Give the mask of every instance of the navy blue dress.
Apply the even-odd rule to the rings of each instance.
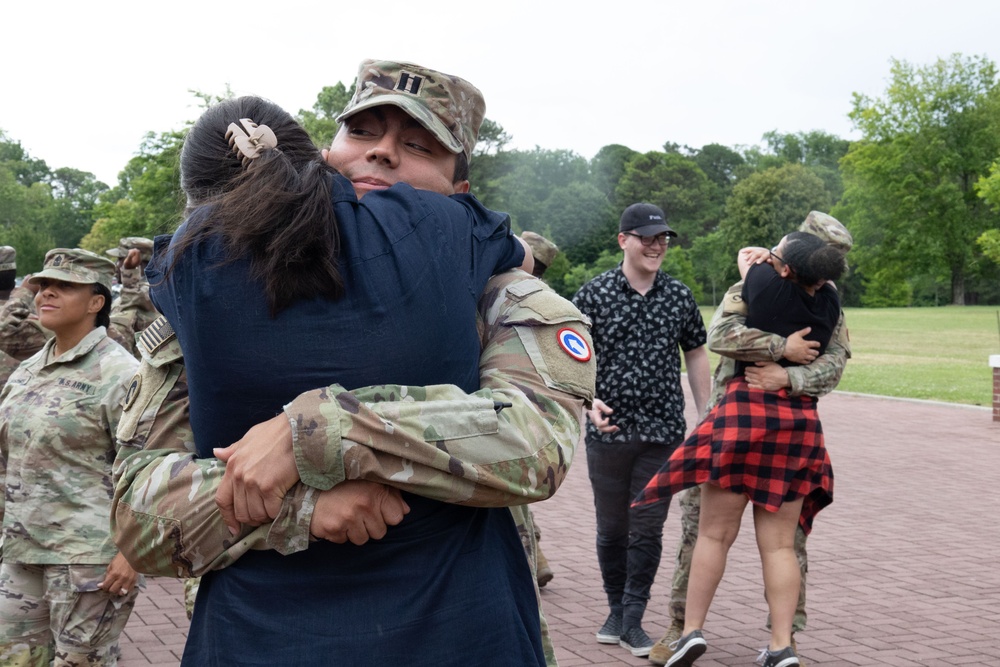
[[[191,420],[200,456],[211,456],[211,448],[236,442],[252,425],[271,418],[299,393],[334,383],[350,388],[383,383],[422,385],[455,384],[470,392],[478,389],[479,340],[475,325],[476,302],[490,275],[521,264],[523,252],[503,215],[486,210],[471,196],[446,197],[401,185],[368,195],[359,203],[348,180],[337,176],[332,189],[343,246],[339,264],[344,275],[346,296],[336,301],[318,299],[297,302],[272,319],[262,290],[250,280],[246,260],[219,266],[223,250],[216,239],[190,247],[164,281],[162,276],[172,257],[160,239],[148,270],[152,299],[176,330],[185,355],[191,402]],[[289,557],[270,551],[253,551],[228,568],[203,576],[182,665],[385,665],[396,661],[408,665],[544,665],[534,585],[510,511],[465,507],[405,494],[412,511],[384,537],[361,546],[320,541]]]

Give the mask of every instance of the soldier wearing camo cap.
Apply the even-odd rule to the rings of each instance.
[[[126,258],[132,250],[136,250],[143,265],[147,264],[150,260],[153,248],[153,244],[152,240],[144,237],[124,237],[120,239],[118,246],[107,250],[106,254],[120,261]]]
[[[106,254],[116,258],[116,271],[121,290],[112,307],[111,322],[108,333],[115,340],[139,359],[140,354],[136,346],[135,336],[151,324],[159,315],[149,298],[149,285],[145,275],[145,268],[151,257],[153,245],[152,240],[141,237],[126,237],[121,239],[118,247],[107,250]]]
[[[16,250],[10,246],[1,246],[0,251],[0,352],[3,356],[0,371],[3,381],[19,363],[35,354],[51,336],[51,332],[40,326],[34,308],[34,287],[27,280],[20,286],[15,287],[16,277]]]
[[[763,367],[747,369],[748,378],[756,376],[764,388],[774,390],[787,386],[790,395],[809,395],[819,398],[831,392],[838,384],[851,353],[847,329],[843,313],[825,352],[806,365],[783,367],[774,362],[783,358],[789,345],[803,349],[815,347],[796,334],[787,338],[744,326],[747,310],[741,296],[743,281],[729,287],[709,326],[708,335],[708,348],[721,355],[713,379],[713,391],[706,410],[711,409],[722,397],[726,385],[736,372],[736,360],[768,364]],[[670,628],[651,650],[649,658],[654,664],[665,665],[674,652],[670,646],[680,638],[684,623],[687,591],[692,555],[697,536],[700,513],[700,489],[695,487],[679,495],[682,531],[676,556],[669,609],[672,619]],[[811,211],[798,229],[818,236],[845,255],[844,262],[847,267],[846,255],[853,245],[852,236],[843,224],[826,213]],[[794,632],[806,629],[805,595],[807,571],[806,535],[800,527],[796,532],[795,551],[799,562],[801,581],[799,599],[794,619],[792,643],[795,648]]]
[[[464,155],[465,160],[470,160],[485,113],[485,101],[480,91],[469,82],[455,76],[410,63],[368,59],[362,62],[359,69],[354,96],[336,120],[341,123],[363,110],[389,104],[400,108],[424,127],[450,152]]]
[[[526,242],[531,249],[534,261],[534,267],[531,273],[537,277],[542,277],[559,252],[559,248],[551,241],[543,236],[531,231],[526,231],[521,234],[521,238]]]
[[[349,476],[397,485],[429,498],[478,507],[494,507],[547,498],[563,478],[579,435],[583,404],[592,394],[593,368],[588,359],[576,359],[553,337],[561,328],[582,326],[580,341],[586,344],[586,320],[540,281],[517,271],[493,277],[480,301],[483,349],[479,392],[469,397],[455,387],[399,388],[404,400],[391,400],[398,393],[389,387],[356,390],[363,412],[350,417],[339,407],[348,394],[338,387],[308,392],[288,406],[289,413],[348,428],[340,438],[323,426],[309,435],[298,430],[298,416],[290,423],[298,435],[287,443],[308,449],[310,476],[330,469],[328,463],[343,459],[345,476],[323,495],[338,490]],[[223,567],[242,555],[249,546],[268,546],[291,553],[309,546],[309,513],[321,514],[312,487],[296,486],[287,509],[272,525],[236,542],[213,510],[207,523],[201,499],[219,485],[222,468],[213,460],[199,459],[184,463],[192,445],[183,429],[170,428],[184,420],[186,409],[172,401],[182,394],[183,369],[178,370],[180,351],[174,338],[155,324],[139,337],[149,355],[144,358],[140,396],[127,413],[119,434],[123,442],[141,449],[120,459],[115,520],[119,543],[144,570],[189,575]],[[327,161],[351,181],[358,196],[400,182],[443,193],[466,192],[469,186],[458,165],[466,154],[448,149],[435,138],[427,142],[450,157],[452,166],[412,171],[394,162],[377,175],[368,163],[382,164],[383,146],[366,145],[358,159],[348,159],[351,140],[342,129]],[[447,434],[482,407],[483,396],[492,396],[489,406],[500,406],[499,432],[474,438],[445,438],[449,461],[440,460],[438,446],[423,439],[428,428]],[[170,535],[134,522],[133,511],[154,507],[157,518],[180,514],[185,525],[200,526],[196,531]],[[344,125],[376,122],[391,116],[393,105],[409,118],[401,106],[387,102],[350,113]],[[459,648],[454,656],[405,647],[417,664],[450,664],[448,660],[465,660]],[[387,417],[401,408],[412,416],[387,433],[381,408]],[[156,415],[151,431],[134,427],[129,416]],[[488,645],[489,637],[470,636],[461,638],[470,649]],[[414,130],[405,120],[388,129],[407,135]],[[170,482],[158,474],[163,465],[171,467]],[[396,69],[410,77],[413,67],[400,65]],[[188,499],[197,485],[197,507]],[[510,382],[512,372],[527,394]],[[539,371],[533,359],[547,360]],[[430,456],[414,455],[425,449]]]
[[[16,250],[10,246],[0,246],[0,309],[6,304],[16,286]],[[0,387],[4,383],[12,371],[16,368],[20,361],[0,349]]]
[[[5,485],[5,501],[0,507],[2,519],[3,561],[0,565],[0,665],[115,665],[119,654],[118,639],[132,610],[141,581],[111,540],[109,521],[116,429],[127,394],[127,383],[139,363],[107,335],[114,264],[108,259],[81,249],[53,249],[46,254],[43,270],[28,279],[39,287],[35,301],[41,324],[55,334],[38,353],[21,364],[0,393],[0,477]]]
[[[532,272],[535,277],[542,278],[545,272],[559,252],[558,247],[548,239],[532,231],[526,231],[521,234],[521,239],[526,242],[532,253],[534,262]],[[554,578],[554,573],[548,560],[540,546],[541,533],[540,528],[530,508],[529,509],[534,530],[534,537],[535,551],[533,559],[536,564],[536,577],[539,588],[544,587]]]

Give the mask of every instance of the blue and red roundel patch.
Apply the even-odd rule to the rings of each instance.
[[[557,337],[560,348],[578,362],[588,362],[591,358],[591,350],[585,338],[574,330],[569,328],[564,328],[558,331]]]

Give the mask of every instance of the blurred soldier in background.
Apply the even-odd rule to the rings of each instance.
[[[116,276],[120,289],[119,296],[113,303],[111,315],[111,325],[108,330],[108,335],[135,356],[141,358],[135,343],[135,336],[152,323],[159,315],[149,298],[149,286],[145,276],[145,268],[151,257],[153,242],[149,239],[141,237],[126,237],[121,239],[118,247],[107,250],[107,254],[116,260]]]

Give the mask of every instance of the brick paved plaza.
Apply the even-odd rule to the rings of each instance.
[[[797,637],[803,661],[815,667],[890,666],[1000,666],[1000,423],[993,423],[990,409],[835,393],[821,401],[820,410],[836,476],[835,503],[818,515],[809,543],[808,630]],[[561,667],[651,664],[618,647],[597,644],[593,635],[607,613],[595,556],[593,507],[584,455],[579,455],[558,495],[534,508],[542,529],[544,549],[557,575],[542,592]],[[759,563],[748,514],[706,625],[709,648],[698,667],[750,666],[768,639]],[[182,609],[180,581],[151,578],[123,637],[123,667],[177,666],[188,624]],[[665,553],[644,625],[651,636],[661,634],[669,624],[666,609],[679,524],[675,506],[664,529]]]

